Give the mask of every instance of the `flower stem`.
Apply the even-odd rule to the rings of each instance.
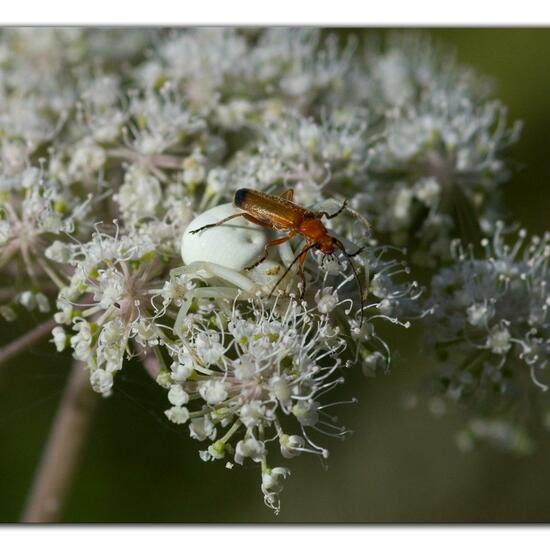
[[[154,352],[153,352],[148,348],[146,348],[140,345],[137,345],[139,355],[143,365],[145,369],[154,381],[155,381],[161,370],[161,366]]]
[[[50,334],[52,330],[57,324],[53,318],[35,327],[34,329],[8,344],[2,348],[0,348],[0,365],[23,352],[36,343],[45,338]]]
[[[59,521],[65,499],[77,469],[80,455],[90,427],[99,398],[98,394],[94,393],[89,384],[88,373],[82,364],[74,361],[62,399],[28,499],[22,518],[22,522],[35,523],[43,523]]]

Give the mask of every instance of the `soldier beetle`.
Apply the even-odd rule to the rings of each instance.
[[[250,189],[242,188],[235,192],[233,205],[244,211],[227,217],[215,223],[209,224],[190,232],[194,234],[212,227],[218,226],[238,217],[242,217],[255,224],[268,228],[288,232],[285,236],[268,241],[265,246],[264,255],[253,264],[244,268],[249,270],[257,266],[267,258],[270,247],[282,244],[299,235],[303,236],[306,243],[276,283],[271,291],[269,297],[297,262],[299,266],[299,271],[302,282],[301,297],[304,293],[306,284],[303,268],[308,252],[315,248],[319,250],[326,255],[333,255],[337,250],[341,251],[349,261],[358,286],[361,302],[361,326],[363,322],[363,287],[355,266],[351,259],[363,250],[364,246],[352,253],[347,252],[342,242],[329,234],[327,229],[322,222],[322,218],[331,219],[340,214],[346,207],[345,201],[337,212],[330,214],[324,211],[316,212],[302,207],[293,202],[293,190],[287,190],[282,195],[277,196]]]

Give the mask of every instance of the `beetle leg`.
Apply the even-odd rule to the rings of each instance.
[[[282,198],[289,201],[293,201],[294,190],[293,189],[289,189],[285,191],[279,196]]]
[[[271,240],[266,243],[264,250],[264,255],[258,260],[255,263],[243,268],[248,271],[252,269],[261,263],[267,258],[270,247],[279,245],[284,243],[292,238],[297,234],[294,232],[290,232],[289,234],[283,237]]]
[[[282,281],[290,271],[295,264],[300,261],[303,266],[308,251],[316,246],[315,244],[310,244],[308,243],[298,254],[287,268],[283,274],[278,280],[273,287],[269,295],[270,298],[277,287]],[[303,279],[304,285],[305,288],[305,277],[303,273],[303,269],[300,271]]]
[[[351,254],[347,254],[348,258],[352,258],[356,256],[360,253],[365,249],[367,245],[365,244],[352,253]]]
[[[344,244],[339,241],[338,240],[341,249],[344,253],[346,257],[351,258],[355,257],[359,254],[366,248],[367,244],[365,244],[361,246],[355,251],[351,253],[348,253],[345,249]]]
[[[195,234],[206,229],[214,227],[221,225],[230,220],[235,218],[240,217],[245,215],[245,213],[238,213],[227,217],[215,223],[208,224],[196,229],[189,232],[191,234]]]
[[[300,295],[300,300],[302,300],[304,296],[306,288],[306,280],[304,272],[304,264],[308,253],[311,247],[304,249],[301,253],[299,257],[299,272],[302,282],[302,287]]]
[[[316,213],[319,218],[326,217],[326,219],[330,219],[334,218],[340,214],[347,206],[347,200],[344,200],[344,201],[339,209],[335,213],[331,214],[325,211],[320,212]]]
[[[272,227],[269,225],[264,223],[245,212],[235,214],[231,215],[215,223],[208,224],[199,228],[189,232],[191,234],[195,234],[209,228],[215,227],[223,224],[235,218],[239,217],[243,217],[249,221],[258,225],[266,227]]]

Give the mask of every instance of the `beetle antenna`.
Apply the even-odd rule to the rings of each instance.
[[[300,251],[287,268],[283,274],[278,280],[267,297],[271,297],[273,293],[277,287],[282,281],[290,271],[303,254],[307,253],[308,251],[316,246],[316,244],[314,244],[304,248],[304,249]]]
[[[353,261],[352,262],[352,257],[360,253],[364,247],[361,248],[352,254],[349,254],[346,250],[343,244],[339,240],[334,238],[334,242],[337,246],[343,253],[349,261],[351,267],[357,284],[360,295],[360,327],[362,327],[364,319],[364,297],[363,286],[360,279],[356,268]]]

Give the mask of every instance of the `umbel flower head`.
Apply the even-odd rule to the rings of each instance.
[[[14,319],[21,306],[31,310],[37,308],[44,313],[50,311],[50,301],[67,280],[67,270],[55,262],[56,247],[49,247],[56,240],[85,235],[89,229],[88,214],[94,202],[90,196],[83,195],[78,189],[68,188],[45,173],[43,166],[37,167],[28,166],[29,158],[23,151],[22,166],[10,166],[8,161],[0,170],[0,269],[12,278],[0,284],[0,314],[8,320]]]
[[[271,454],[277,447],[283,458],[291,458],[301,453],[315,453],[326,459],[329,451],[316,440],[317,435],[342,438],[349,432],[324,410],[338,404],[330,400],[330,390],[345,381],[345,370],[362,358],[365,362],[364,372],[371,376],[388,369],[391,355],[389,347],[377,334],[378,323],[383,320],[408,326],[406,319],[419,314],[418,300],[420,293],[415,284],[400,280],[406,271],[398,261],[384,259],[385,249],[373,246],[364,255],[358,256],[356,269],[370,291],[364,302],[357,290],[355,277],[349,266],[329,262],[321,255],[305,263],[307,285],[301,299],[298,293],[302,283],[296,272],[290,272],[288,284],[275,288],[285,262],[286,250],[282,247],[249,272],[241,266],[251,262],[247,250],[238,248],[246,242],[261,255],[266,241],[256,238],[254,228],[221,226],[199,238],[188,231],[228,212],[229,204],[209,210],[191,223],[183,239],[184,258],[194,259],[187,265],[172,271],[171,280],[160,289],[156,298],[159,319],[174,319],[174,341],[159,340],[171,359],[156,381],[168,389],[170,406],[165,415],[175,424],[188,424],[191,437],[211,442],[201,453],[203,460],[224,459],[230,468],[247,460],[259,463],[265,503],[277,512],[283,479],[291,472],[284,466],[273,467]],[[288,263],[292,264],[294,253],[290,253]]]
[[[90,379],[94,389],[105,396],[110,395],[113,384],[113,375],[122,369],[124,358],[132,355],[130,340],[137,346],[157,345],[163,329],[154,325],[154,311],[150,301],[150,289],[157,287],[165,262],[155,253],[162,246],[155,239],[154,227],[148,226],[145,233],[133,232],[122,236],[118,231],[114,236],[97,230],[88,243],[63,245],[57,241],[60,254],[74,269],[69,284],[60,290],[57,302],[58,309],[55,318],[59,324],[71,325],[73,334],[68,337],[62,327],[55,327],[53,335],[58,351],[62,351],[69,343],[75,358],[85,363],[90,372]]]
[[[476,257],[471,249],[465,250],[457,243],[453,251],[454,263],[434,276],[429,300],[434,309],[434,315],[424,320],[428,325],[429,347],[435,350],[442,363],[439,375],[439,387],[450,400],[468,403],[477,414],[494,415],[515,407],[519,396],[528,400],[533,393],[542,404],[534,407],[536,424],[546,413],[544,403],[548,387],[549,375],[547,368],[550,358],[550,298],[548,292],[550,281],[550,234],[528,240],[526,231],[519,230],[514,243],[506,244],[512,232],[499,223],[492,241],[483,239],[484,257]],[[506,416],[511,425],[519,423],[526,416],[519,412]],[[480,437],[489,431],[478,429],[469,432],[472,437]],[[504,436],[516,433],[511,429],[499,431]]]
[[[173,359],[169,375],[160,378],[169,386],[168,398],[173,406],[165,412],[168,418],[178,424],[188,423],[191,437],[200,440],[211,440],[211,444],[201,454],[202,460],[230,459],[240,465],[247,459],[261,464],[262,490],[267,505],[278,511],[282,479],[290,472],[286,468],[269,465],[275,458],[268,459],[268,446],[273,441],[284,458],[291,458],[303,452],[316,453],[326,458],[329,452],[313,441],[316,431],[343,438],[347,430],[335,424],[327,410],[333,404],[327,399],[331,389],[343,382],[342,370],[350,365],[341,358],[347,342],[330,323],[328,318],[292,300],[280,299],[267,310],[262,301],[250,300],[246,305],[246,313],[234,306],[227,319],[214,310],[208,315],[198,315],[190,317],[180,345],[169,348]]]

